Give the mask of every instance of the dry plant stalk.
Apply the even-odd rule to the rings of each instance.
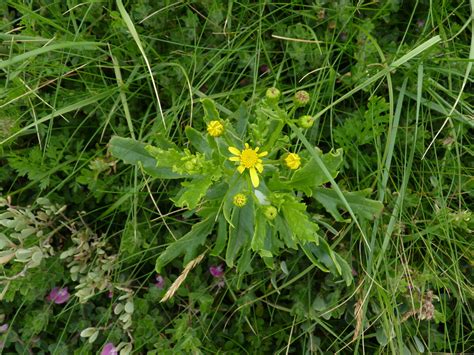
[[[168,290],[164,296],[160,301],[160,303],[165,302],[173,297],[176,292],[181,285],[187,277],[190,271],[194,268],[201,262],[205,255],[205,252],[189,262],[188,263],[181,274],[173,283]]]
[[[354,314],[356,321],[356,325],[353,336],[352,341],[356,340],[360,334],[360,333],[362,326],[363,314],[362,310],[363,306],[363,297],[361,297],[361,287],[364,280],[362,277],[358,283],[357,289],[356,291],[359,296],[354,306]]]
[[[429,290],[422,298],[422,303],[420,309],[413,309],[404,313],[404,314],[401,320],[402,323],[408,319],[413,316],[418,316],[418,320],[432,320],[434,316],[435,308],[432,302],[434,298],[438,298],[434,295],[432,290]]]
[[[356,326],[354,332],[354,334],[352,339],[353,341],[358,338],[359,335],[361,330],[362,324],[362,317],[363,319],[362,311],[362,307],[363,303],[362,299],[358,299],[355,305],[354,306],[354,313],[356,320]]]

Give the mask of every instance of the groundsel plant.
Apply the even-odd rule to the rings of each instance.
[[[237,273],[242,274],[251,271],[251,261],[256,252],[270,269],[274,267],[276,258],[283,250],[300,248],[315,265],[344,279],[348,285],[352,282],[351,270],[347,262],[335,252],[319,233],[318,219],[307,212],[307,203],[303,202],[303,197],[316,199],[339,221],[347,222],[337,210],[342,204],[332,188],[322,187],[336,177],[343,160],[342,148],[324,153],[316,146],[311,152],[303,148],[301,136],[313,127],[315,120],[305,111],[311,96],[304,90],[284,100],[278,88],[269,88],[264,97],[251,109],[243,102],[238,111],[228,117],[221,117],[215,102],[207,98],[202,100],[204,115],[196,127],[185,127],[185,135],[188,143],[184,149],[162,136],[153,138],[153,145],[126,138],[113,137],[110,143],[110,150],[113,156],[129,164],[135,164],[156,179],[181,179],[179,190],[171,199],[177,208],[187,208],[201,219],[185,236],[170,244],[156,259],[156,270],[159,274],[166,265],[183,253],[185,265],[207,246],[212,256],[223,256],[228,268],[236,267]],[[380,212],[382,206],[366,198],[367,192],[358,192],[351,199],[363,203],[369,200],[369,219]],[[327,171],[323,172],[320,167],[321,161]]]

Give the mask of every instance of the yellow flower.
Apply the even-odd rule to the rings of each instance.
[[[233,204],[238,207],[243,207],[247,202],[247,198],[244,194],[240,193],[237,193],[233,198]]]
[[[269,152],[264,152],[258,153],[259,148],[251,149],[247,143],[245,143],[245,149],[241,151],[234,147],[228,147],[229,152],[237,156],[233,157],[230,157],[229,160],[241,163],[237,168],[238,172],[242,174],[246,168],[247,170],[248,168],[252,184],[256,188],[259,184],[259,178],[257,172],[262,173],[263,167],[262,160],[259,158],[266,156]]]
[[[210,121],[207,126],[207,132],[213,137],[218,137],[222,135],[224,131],[224,127],[222,123],[220,121],[214,120],[212,121]]]
[[[288,168],[295,170],[299,168],[301,164],[301,160],[298,154],[294,153],[289,153],[285,159],[284,160]]]

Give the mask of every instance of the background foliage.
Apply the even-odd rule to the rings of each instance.
[[[429,352],[467,353],[473,351],[472,314],[474,257],[472,252],[474,169],[472,68],[473,44],[472,2],[384,1],[363,3],[346,1],[248,2],[188,1],[16,1],[0,2],[0,167],[1,206],[0,219],[1,300],[0,311],[0,339],[5,353],[88,353],[100,351],[106,342],[132,344],[135,353],[283,353],[408,353]],[[202,218],[185,208],[176,208],[170,200],[181,188],[178,180],[151,179],[141,166],[127,165],[110,154],[107,144],[114,135],[158,145],[163,136],[176,147],[187,147],[186,126],[205,132],[201,98],[212,98],[222,116],[232,122],[253,109],[270,86],[277,86],[288,99],[298,90],[307,90],[312,98],[304,113],[318,118],[304,136],[308,143],[325,152],[342,147],[345,159],[335,182],[350,202],[366,198],[353,219],[335,195],[316,189],[314,199],[305,201],[308,214],[318,221],[322,238],[352,269],[353,283],[347,284],[333,273],[320,270],[302,250],[284,249],[270,270],[257,257],[251,260],[251,270],[243,275],[228,267],[223,277],[214,277],[208,269],[224,261],[210,254],[216,238],[205,239],[204,257],[191,271],[169,302],[158,302],[186,266],[179,257],[160,270],[165,285],[156,284],[155,261],[171,242],[185,235]],[[48,302],[45,298],[54,287],[67,287],[73,295],[65,305]],[[370,205],[369,199],[384,204],[383,214],[374,219],[360,217]],[[98,332],[94,342],[79,334],[89,327]],[[298,136],[296,147],[305,144]]]

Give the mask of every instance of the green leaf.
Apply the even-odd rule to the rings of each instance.
[[[224,197],[223,202],[224,200],[223,207],[223,212],[224,216],[228,223],[232,225],[231,214],[234,207],[233,201],[233,197],[238,193],[240,193],[245,190],[246,183],[245,179],[242,174],[241,174],[236,171],[229,181],[229,187]]]
[[[233,267],[235,259],[237,258],[239,252],[245,245],[249,243],[253,235],[254,219],[254,208],[252,200],[249,200],[246,205],[241,208],[235,207],[232,214],[232,225],[229,226],[229,236],[225,259],[228,267]]]
[[[216,212],[213,211],[204,219],[200,222],[194,225],[190,231],[178,240],[170,244],[163,253],[162,252],[156,261],[155,268],[158,273],[162,272],[163,267],[180,255],[185,253],[185,262],[192,259],[196,253],[197,248],[201,245],[203,245],[208,235],[212,232],[216,218]]]
[[[255,228],[251,243],[251,247],[253,251],[257,251],[262,256],[267,257],[271,257],[272,253],[268,250],[266,250],[265,245],[265,241],[267,237],[267,222],[266,218],[263,213],[263,211],[257,211],[255,218]]]
[[[372,192],[371,188],[365,190],[350,192],[343,192],[343,194],[354,213],[359,217],[371,220],[380,215],[384,205],[379,201],[372,200],[367,198]],[[323,205],[328,212],[334,217],[336,221],[343,222],[349,222],[351,219],[344,219],[339,212],[338,208],[345,209],[345,206],[335,191],[331,189],[318,187],[314,189],[314,198]]]
[[[210,254],[213,256],[217,256],[221,254],[225,247],[227,240],[228,236],[227,231],[227,223],[223,214],[219,214],[218,220],[217,239],[214,248]]]
[[[206,193],[208,189],[212,183],[212,179],[209,177],[199,177],[190,181],[182,182],[181,185],[183,186],[176,197],[172,199],[176,206],[181,207],[185,206],[190,209],[194,209]]]
[[[284,216],[277,216],[274,222],[275,227],[274,228],[274,236],[273,240],[274,242],[277,238],[275,236],[275,232],[278,232],[278,234],[280,238],[288,248],[290,248],[296,250],[298,249],[298,246],[296,242],[293,237],[293,233],[288,224],[283,217]]]
[[[329,270],[334,276],[342,276],[348,287],[353,282],[352,270],[348,263],[338,254],[334,252],[326,241],[321,237],[319,245],[312,243],[308,243],[302,246],[302,249],[313,264],[322,270],[326,272]]]
[[[205,113],[204,117],[204,121],[207,123],[210,121],[216,120],[220,120],[220,117],[213,100],[206,98],[202,100],[202,102]]]
[[[287,186],[303,192],[311,197],[312,189],[329,182],[328,178],[321,170],[318,164],[314,158],[312,158],[302,167],[295,172],[290,182],[286,183]],[[338,149],[334,152],[332,151],[323,155],[321,151],[317,150],[317,152],[332,177],[335,178],[338,173],[338,169],[341,165],[343,161],[342,149]]]
[[[121,235],[120,242],[120,252],[126,255],[131,255],[136,253],[140,248],[143,243],[143,237],[141,232],[134,223],[127,223]]]
[[[206,138],[202,133],[193,128],[189,126],[188,125],[185,129],[185,134],[189,141],[196,150],[204,154],[208,155],[212,152],[211,151],[210,147]]]
[[[64,42],[52,44],[35,49],[10,58],[11,59],[5,60],[0,61],[0,69],[3,69],[7,67],[21,62],[38,55],[63,49],[77,49],[81,52],[87,50],[93,50],[97,49],[97,47],[106,45],[106,43],[96,42],[82,42],[75,41],[71,42]]]
[[[318,236],[316,232],[319,230],[318,225],[310,221],[306,211],[306,204],[297,202],[293,196],[289,195],[285,195],[285,200],[281,207],[283,215],[291,230],[293,239],[304,244],[306,242],[313,242],[318,243]]]
[[[145,149],[149,154],[151,156],[155,159],[155,163],[157,167],[162,168],[167,168],[171,170],[179,163],[184,156],[182,152],[174,148],[164,149],[150,145],[145,145]]]
[[[130,138],[124,138],[116,136],[109,141],[109,148],[112,155],[117,158],[123,160],[125,164],[138,165],[139,161],[143,166],[144,170],[154,178],[169,179],[181,178],[182,176],[174,172],[170,168],[156,167],[157,162],[156,161],[145,148],[145,144]]]

